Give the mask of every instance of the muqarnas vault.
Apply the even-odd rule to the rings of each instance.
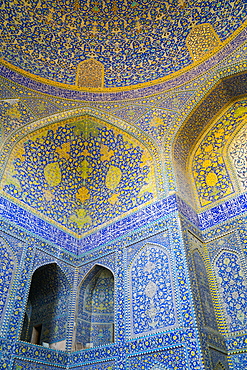
[[[145,1],[101,1],[46,1],[4,2],[0,9],[3,17],[0,80],[1,143],[0,152],[0,368],[11,370],[133,370],[245,370],[247,366],[247,268],[246,264],[247,156],[247,85],[245,4],[241,1],[219,2],[159,1],[149,4]]]

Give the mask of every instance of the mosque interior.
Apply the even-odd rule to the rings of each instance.
[[[1,0],[0,5],[0,290],[0,369],[12,370],[247,370],[247,365],[247,95],[247,3],[243,0],[219,1],[169,0]]]

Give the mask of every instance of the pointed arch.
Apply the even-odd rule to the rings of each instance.
[[[246,287],[247,285],[246,272],[239,253],[224,249],[214,258],[214,270],[216,275],[216,279],[218,287],[218,294],[219,294],[227,326],[229,332],[236,332],[246,330],[247,326],[247,309],[246,305],[247,297]]]
[[[38,268],[33,272],[31,283],[22,331],[21,335],[21,339],[34,344],[40,344],[45,343],[51,348],[65,350],[69,305],[69,299],[71,288],[69,283],[64,273],[56,263],[49,263]]]
[[[133,338],[149,334],[156,333],[162,330],[167,330],[173,328],[177,325],[177,317],[174,290],[172,276],[172,268],[169,254],[167,249],[160,245],[153,243],[147,243],[139,251],[132,260],[128,270],[128,281],[130,292],[129,300],[130,304],[130,325],[131,331],[130,336]],[[162,295],[162,300],[159,299]]]
[[[75,341],[73,348],[77,350],[84,348],[88,348],[109,343],[114,342],[114,276],[111,270],[107,268],[97,264],[89,271],[79,287],[77,301],[76,328]]]

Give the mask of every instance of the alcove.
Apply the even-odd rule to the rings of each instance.
[[[65,350],[66,340],[66,332],[69,307],[70,286],[64,273],[56,263],[52,263],[43,266],[39,268],[33,273],[25,315],[21,335],[21,340],[51,348]]]
[[[97,264],[89,273],[83,281],[79,289],[78,295],[77,306],[76,329],[75,341],[74,346],[74,350],[77,350],[85,348],[89,348],[114,342],[114,276],[110,270]]]

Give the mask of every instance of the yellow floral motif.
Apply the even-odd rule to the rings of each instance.
[[[13,118],[17,119],[21,117],[21,113],[18,109],[17,106],[14,106],[10,107],[10,108],[6,110],[6,115],[12,118]]]
[[[55,197],[55,195],[48,189],[43,189],[44,197],[46,200],[47,201],[52,201]]]
[[[113,205],[118,201],[119,195],[120,194],[113,194],[108,200],[109,203]]]
[[[216,120],[208,131],[203,136],[194,154],[192,165],[192,170],[196,188],[199,198],[200,205],[205,206],[233,193],[235,189],[234,189],[233,184],[228,172],[226,152],[229,138],[233,137],[238,127],[244,125],[244,120],[245,112],[247,111],[246,100],[240,100],[240,101],[233,103],[221,116],[216,118]]]
[[[118,185],[120,181],[122,176],[122,172],[121,171],[118,167],[114,166],[110,166],[108,171],[106,177],[105,183],[107,188],[111,190],[114,190]]]
[[[210,160],[205,160],[203,163],[203,167],[205,167],[206,168],[211,166],[212,165],[212,161]]]
[[[212,144],[208,145],[207,148],[206,146],[204,150],[206,150],[204,151],[208,153],[211,152],[213,149],[213,145]]]
[[[207,174],[206,178],[206,182],[208,186],[215,186],[218,181],[218,179],[217,175],[213,172],[212,172],[208,174]]]
[[[88,214],[87,216],[87,211],[84,209],[80,209],[76,211],[77,215],[73,215],[69,218],[71,222],[75,222],[78,226],[80,228],[81,228],[86,224],[91,224],[92,221],[90,216]]]
[[[236,118],[240,117],[244,114],[247,113],[247,108],[245,107],[240,107],[235,111],[234,116]]]
[[[221,42],[217,34],[211,24],[207,23],[195,25],[192,29],[190,33],[187,37],[186,42],[187,46],[192,57],[195,61],[199,60],[207,55],[221,45]]]
[[[91,153],[85,148],[82,153],[82,155],[86,157],[87,156],[91,156]]]
[[[84,187],[81,187],[78,191],[76,195],[76,198],[82,202],[84,202],[88,199],[90,199],[90,195],[88,190],[87,188],[83,186]]]
[[[109,150],[109,148],[105,145],[101,145],[101,151],[100,149],[101,156],[101,160],[104,161],[108,161],[110,160],[113,155],[114,157],[114,152],[113,150]]]
[[[86,179],[91,171],[91,169],[86,159],[81,162],[81,163],[77,168],[77,170],[82,178],[85,179]]]
[[[44,175],[47,182],[49,186],[53,187],[59,185],[59,184],[61,181],[61,171],[58,162],[54,162],[47,164],[44,169]]]
[[[164,122],[162,118],[160,117],[155,117],[150,121],[150,125],[153,126],[165,125],[164,124]]]
[[[59,155],[60,158],[65,158],[67,161],[70,157],[70,153],[69,155],[70,149],[70,143],[68,142],[63,144],[62,143],[61,147],[57,147],[56,150],[56,151]]]

